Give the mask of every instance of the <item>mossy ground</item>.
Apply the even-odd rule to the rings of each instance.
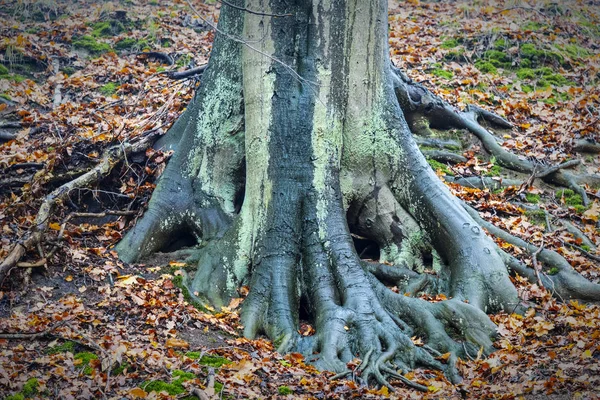
[[[441,171],[445,174],[450,176],[454,176],[454,174],[446,165],[442,163],[432,159],[428,159],[427,161],[433,169],[437,171]]]
[[[215,368],[219,368],[224,365],[231,363],[228,359],[220,356],[208,355],[203,355],[199,352],[195,352],[186,352],[185,356],[194,360],[198,360],[199,364]]]
[[[109,82],[98,89],[100,93],[104,95],[105,96],[110,96],[116,93],[117,89],[118,89],[119,85],[113,82]]]
[[[5,397],[4,400],[24,400],[33,397],[38,394],[38,389],[39,383],[36,378],[31,378],[27,380],[22,389],[21,392]]]
[[[67,341],[59,345],[57,345],[53,347],[49,347],[46,351],[46,353],[50,355],[55,354],[69,352],[74,353],[74,348],[75,350],[76,343],[71,341]]]
[[[96,38],[91,36],[85,35],[78,38],[74,39],[72,43],[75,48],[83,49],[87,51],[91,54],[97,56],[107,52],[111,52],[113,50],[110,45],[106,43],[98,42]]]
[[[148,392],[158,392],[156,393],[165,392],[171,395],[181,395],[187,391],[183,385],[184,382],[197,378],[193,373],[187,372],[180,370],[176,370],[172,372],[172,379],[170,383],[160,380],[150,381],[142,385],[141,388]]]
[[[90,364],[92,360],[96,360],[99,358],[96,354],[89,352],[82,352],[74,354],[74,365],[82,369],[82,373],[85,375],[91,375],[93,371],[93,367]]]

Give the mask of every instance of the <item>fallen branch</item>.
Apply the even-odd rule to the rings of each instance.
[[[73,180],[64,184],[46,196],[39,210],[35,220],[33,228],[26,234],[25,239],[16,243],[2,263],[0,263],[0,284],[6,278],[13,267],[15,267],[20,260],[28,250],[40,245],[49,223],[53,211],[56,205],[66,199],[71,191],[77,189],[87,187],[98,182],[103,178],[109,175],[115,165],[124,160],[129,154],[145,150],[152,145],[158,135],[158,128],[150,131],[146,132],[146,136],[135,142],[127,142],[113,146],[105,150],[98,164],[89,171]]]
[[[163,61],[170,66],[174,64],[175,63],[172,57],[169,55],[165,53],[161,52],[141,52],[136,54],[140,57],[140,55],[148,57],[153,57],[155,58]]]
[[[204,65],[194,68],[183,71],[171,71],[166,74],[169,78],[177,80],[182,79],[188,78],[194,76],[203,74],[208,64],[204,64]]]
[[[15,340],[33,340],[47,336],[52,335],[52,332],[59,327],[67,323],[68,321],[64,320],[45,330],[40,332],[32,333],[0,333],[0,339]]]
[[[102,218],[108,215],[123,216],[135,215],[137,213],[133,211],[107,211],[100,213],[90,213],[74,212],[69,214],[63,221],[60,228],[56,241],[57,242],[61,241],[64,235],[64,231],[69,220],[76,217],[91,218]],[[34,263],[20,262],[16,265],[19,267],[24,267],[29,268],[40,267],[46,265],[47,261],[54,255],[58,248],[58,244],[55,244],[51,251],[44,257],[38,261]]]
[[[540,287],[544,288],[544,285],[540,277],[541,269],[540,265],[538,264],[537,257],[539,253],[543,250],[543,239],[542,242],[540,246],[532,255],[532,264]]]

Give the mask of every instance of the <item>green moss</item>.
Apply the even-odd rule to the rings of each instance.
[[[584,250],[588,252],[590,251],[590,247],[587,245],[581,245],[580,247]]]
[[[443,42],[440,47],[446,49],[451,49],[458,46],[459,44],[459,42],[455,39],[448,39]]]
[[[142,385],[141,388],[147,392],[158,392],[156,393],[165,392],[171,395],[177,395],[181,394],[185,392],[185,388],[179,383],[169,383],[159,380],[155,380]]]
[[[173,377],[177,377],[179,381],[180,379],[184,381],[194,379],[197,377],[193,373],[184,371],[182,370],[174,370],[172,374]]]
[[[84,49],[88,51],[94,55],[99,55],[108,52],[113,51],[109,44],[98,42],[94,37],[86,35],[73,40],[72,44],[74,47]]]
[[[75,73],[76,72],[75,68],[67,66],[62,68],[62,72],[68,76],[69,76]]]
[[[93,353],[89,352],[82,352],[74,354],[74,358],[76,360],[80,360],[79,367],[83,367],[83,374],[86,375],[91,375],[93,370],[91,366],[89,365],[92,360],[94,360],[98,359],[97,355]]]
[[[38,393],[38,380],[35,378],[30,378],[25,383],[21,392],[26,398],[31,397],[32,397]]]
[[[592,55],[588,49],[587,49],[574,44],[570,44],[563,46],[559,46],[559,48],[572,58],[586,58]]]
[[[11,395],[4,398],[4,400],[25,400],[25,399],[24,395],[20,393],[16,393],[16,394]]]
[[[489,50],[484,53],[484,58],[497,67],[506,68],[511,68],[511,58],[505,53],[501,51],[495,50]]]
[[[115,44],[115,49],[118,50],[122,50],[129,49],[136,45],[137,41],[135,39],[131,38],[124,38]]]
[[[4,65],[0,64],[0,75],[8,75],[9,73],[9,71]]]
[[[103,22],[98,22],[92,25],[93,30],[91,35],[94,37],[107,37],[114,36],[120,33],[125,30],[125,26],[119,21],[101,21]]]
[[[171,395],[178,395],[183,393],[186,391],[182,384],[186,381],[197,378],[193,373],[187,372],[180,370],[176,370],[171,374],[176,379],[169,383],[159,380],[147,382],[140,387],[147,392],[165,392]]]
[[[6,100],[11,101],[11,97],[8,94],[4,93],[0,93],[0,98],[2,98]]]
[[[530,93],[534,91],[534,88],[530,85],[522,85],[521,88],[524,94],[525,93]]]
[[[581,204],[576,204],[572,206],[575,209],[576,213],[581,214],[587,210],[589,208]]]
[[[445,54],[444,57],[447,60],[455,60],[459,61],[461,60],[465,60],[464,54],[466,49],[462,48],[457,48],[459,49],[453,50]]]
[[[534,70],[530,68],[521,68],[516,71],[517,78],[522,79],[533,79],[537,76],[536,75]]]
[[[502,50],[506,49],[510,46],[510,42],[506,39],[504,38],[500,38],[502,39],[497,39],[494,43],[494,48],[497,50]]]
[[[184,55],[178,58],[176,62],[176,66],[178,67],[182,67],[187,65],[190,63],[192,59],[191,55],[187,54],[184,54]]]
[[[545,225],[546,223],[546,214],[544,210],[529,210],[531,211],[526,211],[525,214],[531,222],[537,225]]]
[[[541,29],[546,26],[538,22],[532,21],[528,21],[522,28],[525,30],[532,31],[536,31]]]
[[[555,275],[559,273],[559,269],[556,267],[552,267],[548,272],[549,275]]]
[[[454,173],[444,164],[435,160],[431,159],[427,159],[427,160],[430,165],[435,171],[440,170],[447,175],[452,176],[454,176]]]
[[[204,355],[198,362],[199,364],[211,367],[218,368],[219,368],[224,365],[231,363],[232,362],[223,357],[218,356]]]
[[[113,82],[109,82],[98,89],[100,93],[104,95],[105,96],[110,96],[114,94],[117,90],[118,89],[118,85],[117,84]]]
[[[535,58],[540,56],[543,55],[543,51],[538,50],[533,44],[529,43],[526,43],[520,46],[520,54],[525,57],[528,58]]]
[[[279,386],[278,389],[278,394],[281,395],[288,395],[293,394],[293,391],[287,386]]]
[[[566,205],[575,207],[577,211],[577,206],[583,206],[583,200],[581,196],[575,193],[570,189],[563,189],[556,192],[556,198],[560,200],[562,199]],[[582,210],[585,211],[585,206]]]
[[[494,165],[490,168],[491,169],[484,174],[486,176],[490,176],[494,177],[495,176],[499,176],[501,173],[501,167],[498,165]]]
[[[431,72],[433,75],[447,79],[452,79],[454,75],[453,72],[444,70],[443,69],[435,68],[437,69],[433,69]]]
[[[48,348],[45,352],[50,355],[55,354],[69,352],[74,353],[74,350],[76,343],[71,341],[68,341],[64,343],[63,344]]]
[[[525,196],[527,202],[530,203],[536,204],[539,203],[540,199],[540,195],[539,194],[531,193],[526,193]]]
[[[475,67],[480,71],[484,73],[489,73],[496,74],[497,72],[497,68],[492,63],[488,61],[479,60],[475,62]]]
[[[174,285],[180,289],[186,301],[196,308],[204,312],[211,313],[211,311],[207,309],[204,305],[197,300],[195,296],[192,296],[186,286],[183,282],[183,277],[180,275],[178,275],[173,277],[172,281]]]
[[[116,376],[122,374],[125,370],[130,368],[131,366],[132,365],[127,362],[123,362],[117,367],[113,368],[112,373],[113,376]]]

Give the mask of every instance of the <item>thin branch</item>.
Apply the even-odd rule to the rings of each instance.
[[[191,3],[190,0],[185,0],[188,5],[193,12],[204,22],[217,32],[223,35],[227,38],[241,44],[254,51],[268,58],[284,67],[294,78],[302,84],[307,83],[314,86],[318,86],[318,83],[310,81],[298,74],[293,68],[282,61],[271,55],[262,51],[257,48],[252,46],[246,41],[221,30],[214,24],[202,16]]]
[[[225,0],[221,0],[222,3],[230,7],[252,14],[261,16],[276,17],[288,17],[293,15],[291,14],[273,14],[254,11],[246,8],[235,5]]]

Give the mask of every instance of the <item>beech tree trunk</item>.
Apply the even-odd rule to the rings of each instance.
[[[242,319],[248,338],[263,333],[273,339],[280,351],[300,351],[319,367],[343,373],[347,362],[357,356],[363,358],[363,379],[383,383],[418,365],[443,369],[456,381],[452,360],[466,351],[490,350],[496,329],[485,313],[501,310],[514,311],[518,304],[517,293],[509,278],[507,264],[519,262],[502,253],[477,222],[431,170],[410,132],[424,118],[439,124],[460,125],[457,117],[442,113],[447,106],[391,65],[388,50],[387,0],[252,0],[231,2],[223,4],[211,60],[193,102],[159,145],[176,150],[159,182],[146,212],[116,248],[122,260],[133,262],[159,251],[170,251],[185,245],[198,244],[197,269],[189,290],[215,306],[226,305],[242,285],[251,289],[243,305]],[[575,277],[574,271],[563,271],[554,278],[562,295],[598,299],[598,286]],[[379,244],[380,263],[362,263],[354,247],[351,232]],[[300,313],[316,327],[315,336],[303,337],[298,334]],[[415,297],[419,292],[444,293],[450,300],[433,303]],[[445,351],[453,354],[448,368],[432,357]],[[415,334],[423,337],[429,346],[416,347],[409,338]],[[393,293],[385,284],[398,286],[401,294]]]

